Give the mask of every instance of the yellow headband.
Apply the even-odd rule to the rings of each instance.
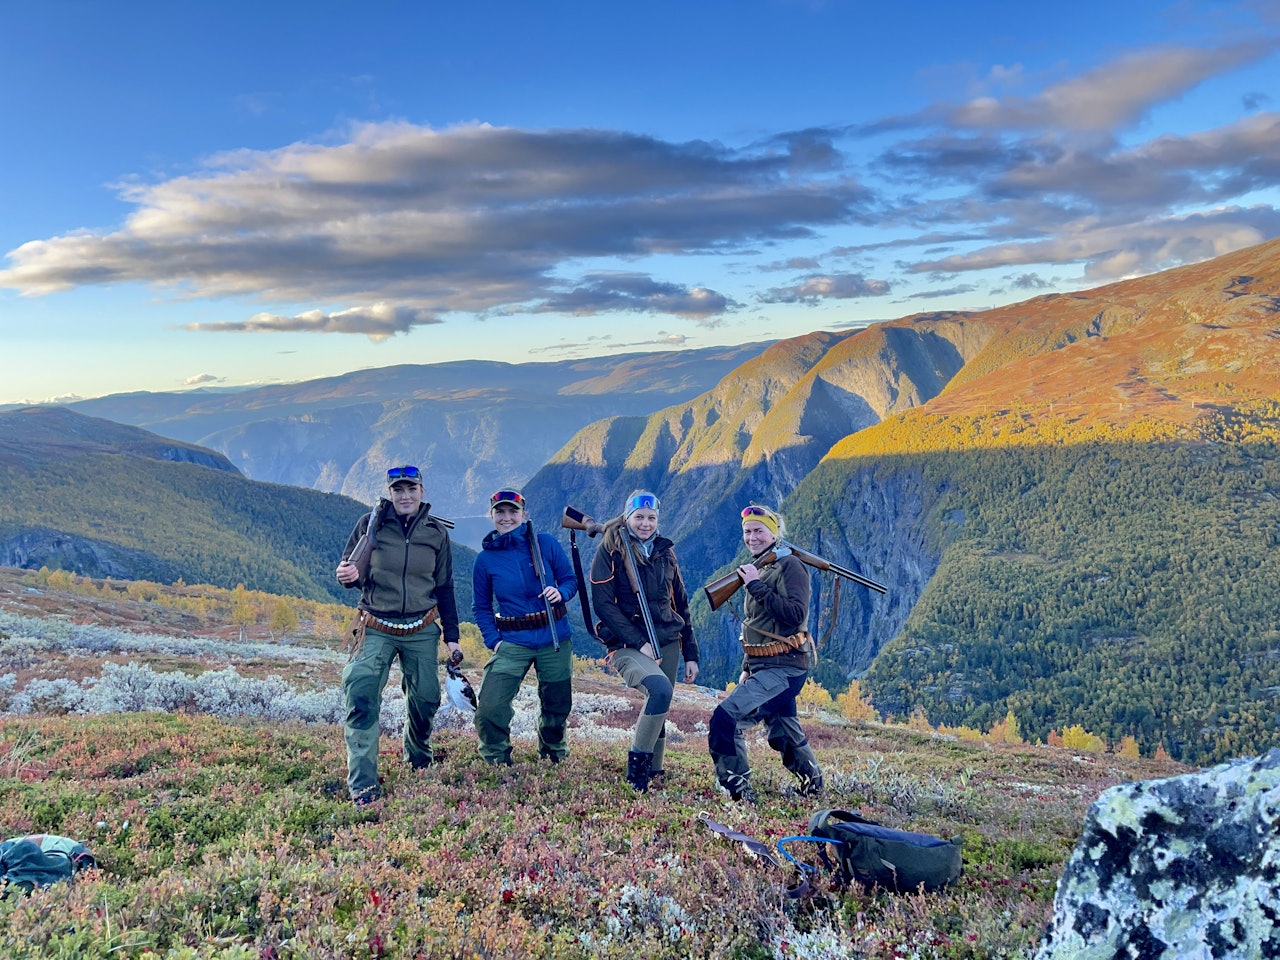
[[[771,531],[775,538],[779,536],[780,526],[780,519],[773,511],[766,507],[755,505],[750,505],[742,510],[742,521],[744,525],[749,521],[759,522]]]

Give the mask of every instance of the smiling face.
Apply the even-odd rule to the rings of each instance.
[[[399,481],[390,487],[391,500],[398,516],[411,516],[416,512],[423,499],[423,489],[420,484],[406,481]]]
[[[494,528],[500,535],[510,532],[525,522],[526,515],[523,509],[511,503],[500,503],[491,508],[490,513]]]
[[[641,540],[647,540],[656,532],[658,524],[658,514],[654,509],[642,508],[634,511],[627,517],[626,524],[630,531]]]
[[[776,538],[769,528],[759,521],[749,519],[743,523],[743,538],[746,545],[753,556],[757,556],[770,548],[776,542]]]

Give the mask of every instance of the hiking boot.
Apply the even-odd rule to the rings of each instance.
[[[628,752],[628,759],[626,779],[636,792],[644,792],[648,790],[652,774],[650,770],[653,756],[651,752],[633,751]]]
[[[754,789],[748,781],[740,787],[729,791],[730,799],[735,802],[747,805],[756,805],[758,801],[758,797]]]
[[[380,787],[375,785],[365,789],[352,796],[352,802],[358,807],[364,807],[382,800],[382,793]]]
[[[750,773],[731,776],[728,783],[723,784],[728,789],[731,801],[751,805],[755,805],[758,801],[758,797],[750,781]]]
[[[799,797],[820,797],[824,788],[823,778],[820,772],[814,775],[797,774],[797,782],[793,793]]]

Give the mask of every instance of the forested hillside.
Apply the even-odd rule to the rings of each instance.
[[[310,599],[337,598],[350,604],[356,597],[337,583],[332,572],[353,525],[367,506],[344,496],[247,480],[211,450],[202,454],[225,468],[163,458],[173,443],[142,431],[67,411],[43,409],[0,414],[0,565],[36,568],[45,565],[91,576],[209,584],[230,588],[241,582],[252,589]],[[470,606],[470,568],[475,554],[464,547],[455,547],[460,602]],[[112,446],[113,429],[128,431],[129,445]]]

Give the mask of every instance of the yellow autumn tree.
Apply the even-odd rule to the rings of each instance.
[[[282,637],[290,632],[296,632],[298,625],[298,618],[293,608],[285,598],[281,597],[274,602],[268,621],[268,627],[272,635]]]
[[[818,710],[830,710],[834,708],[834,703],[829,692],[810,678],[805,683],[796,699],[797,706],[805,713],[811,713]]]
[[[1093,734],[1089,733],[1080,725],[1064,728],[1062,735],[1062,745],[1068,748],[1100,753],[1106,751],[1106,744],[1102,739]]]
[[[1114,751],[1120,756],[1132,759],[1136,759],[1140,757],[1140,751],[1135,737],[1131,736],[1124,736]]]
[[[863,696],[858,679],[854,679],[847,690],[835,698],[835,705],[843,717],[853,722],[873,722],[879,719],[878,714],[868,698]]]
[[[1005,718],[992,726],[986,737],[987,741],[993,743],[1007,743],[1015,745],[1023,745],[1025,741],[1022,736],[1019,723],[1010,708]]]

